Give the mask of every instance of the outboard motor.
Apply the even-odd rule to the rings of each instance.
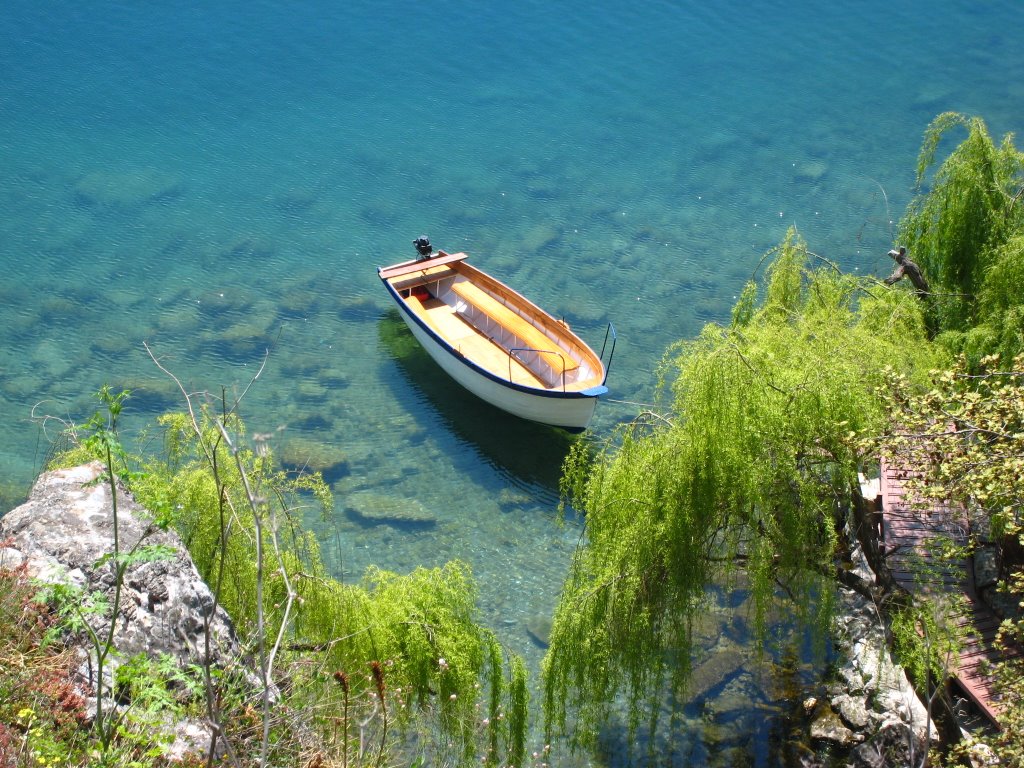
[[[429,240],[426,236],[421,236],[413,241],[413,243],[419,255],[419,259],[427,259],[431,257],[433,253],[433,248]]]

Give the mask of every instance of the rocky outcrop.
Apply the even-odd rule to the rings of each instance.
[[[842,745],[861,744],[854,751],[854,764],[861,764],[860,759],[870,755],[869,765],[908,765],[895,753],[892,744],[898,743],[900,748],[919,755],[924,754],[928,730],[928,713],[902,668],[894,662],[889,652],[883,625],[872,604],[862,596],[848,590],[840,590],[841,608],[834,640],[841,660],[833,681],[828,687],[825,708],[835,713],[837,719],[852,731],[852,738]],[[895,759],[888,762],[879,762],[879,755]]]
[[[125,572],[113,642],[120,656],[128,657],[140,653],[169,654],[183,663],[211,663],[223,666],[241,654],[230,620],[223,608],[214,609],[214,598],[177,535],[172,531],[161,531],[150,523],[151,515],[120,489],[118,493],[119,550],[124,554],[147,546],[153,558],[130,565]],[[114,552],[112,502],[109,482],[99,482],[104,469],[98,462],[74,468],[44,473],[39,477],[27,502],[0,519],[0,539],[13,538],[12,546],[0,551],[0,566],[11,567],[26,560],[30,574],[40,582],[66,584],[103,594],[112,605],[115,582],[114,562],[106,557]],[[211,659],[205,659],[205,628],[208,619],[211,631]],[[97,616],[93,629],[105,631],[112,617]]]
[[[236,667],[242,654],[228,615],[216,602],[178,536],[173,531],[163,531],[151,524],[151,515],[119,487],[117,498],[118,520],[118,551],[146,554],[128,566],[123,576],[117,617],[110,615],[112,608],[89,615],[89,623],[102,639],[114,620],[113,649],[104,672],[102,689],[107,697],[111,691],[113,669],[137,654],[168,655],[181,665],[196,664],[228,669]],[[0,519],[0,568],[26,566],[30,575],[41,583],[69,585],[102,598],[106,606],[113,606],[116,583],[115,564],[110,556],[114,551],[114,519],[110,483],[101,479],[105,470],[99,462],[45,473],[38,478],[27,502]],[[74,640],[81,649],[80,685],[87,697],[97,695],[95,647],[83,636]],[[192,723],[192,731],[206,727]],[[207,625],[210,639],[207,652]]]
[[[852,590],[840,587],[836,624],[833,640],[837,655],[836,668],[822,696],[809,698],[804,703],[804,709],[810,720],[810,736],[812,744],[839,751],[848,756],[846,765],[858,768],[885,768],[915,764],[927,751],[929,732],[929,715],[902,667],[894,662],[888,646],[883,618],[870,599]],[[851,567],[862,583],[875,584],[875,576],[864,557],[856,549]],[[819,765],[813,759],[805,765]]]

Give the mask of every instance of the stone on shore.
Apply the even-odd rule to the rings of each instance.
[[[847,748],[855,743],[855,735],[841,720],[828,703],[821,703],[818,708],[812,720],[810,728],[811,740],[827,742],[843,748]]]
[[[896,719],[884,722],[872,737],[854,749],[850,757],[849,765],[853,768],[898,768],[919,764],[925,752],[925,743],[908,724]]]

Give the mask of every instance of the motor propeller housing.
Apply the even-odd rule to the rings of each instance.
[[[421,259],[430,258],[433,253],[433,248],[427,236],[421,236],[412,241]]]

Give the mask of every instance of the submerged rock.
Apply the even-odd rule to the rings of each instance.
[[[798,163],[794,164],[794,177],[797,181],[818,182],[828,173],[829,167],[825,160],[818,158],[814,158],[804,160]]]
[[[728,643],[724,648],[718,649],[711,652],[708,658],[693,668],[687,688],[687,695],[690,700],[701,698],[734,676],[742,668],[745,658],[739,647]]]
[[[359,491],[349,494],[345,500],[345,510],[349,517],[363,525],[391,525],[401,527],[415,527],[419,528],[432,527],[437,523],[436,517],[417,500],[409,498],[398,498],[369,491]]]
[[[546,614],[538,614],[529,618],[526,623],[526,630],[528,635],[535,644],[542,648],[547,648],[549,645],[550,634],[552,627],[552,617]]]
[[[326,483],[332,483],[350,474],[350,468],[347,455],[336,446],[306,437],[299,436],[285,438],[280,446],[275,446],[274,451],[282,467],[290,473],[303,473],[315,472],[320,473]]]
[[[140,168],[118,169],[104,168],[87,173],[75,183],[74,191],[80,202],[93,206],[130,208],[179,196],[184,191],[184,184],[180,177],[162,170],[151,168]]]
[[[545,248],[557,245],[561,237],[561,233],[554,227],[546,223],[532,226],[525,234],[522,238],[521,245],[524,253],[535,253]]]

